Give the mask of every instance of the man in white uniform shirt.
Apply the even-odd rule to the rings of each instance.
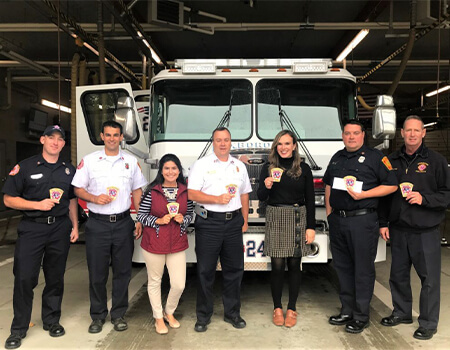
[[[196,313],[198,318],[194,328],[198,333],[206,331],[213,312],[213,289],[215,273],[218,259],[220,257],[223,279],[223,289],[224,321],[230,323],[236,328],[243,328],[247,325],[240,315],[240,290],[244,267],[243,234],[248,228],[249,194],[252,190],[245,165],[240,161],[230,156],[231,142],[231,134],[227,128],[222,127],[215,130],[212,135],[214,153],[207,156],[195,162],[189,174],[188,189],[189,199],[197,202],[195,225],[195,238],[197,261],[197,275],[198,280]]]
[[[102,329],[105,319],[108,314],[106,284],[109,272],[109,266],[111,261],[113,271],[111,320],[116,331],[124,331],[129,327],[124,319],[128,306],[128,288],[131,277],[133,247],[133,230],[136,239],[140,238],[142,231],[142,227],[140,223],[135,224],[130,215],[131,193],[134,206],[138,210],[143,187],[148,183],[142,174],[135,157],[122,152],[119,148],[120,142],[123,138],[122,126],[114,121],[106,121],[102,127],[101,137],[105,145],[104,150],[94,152],[84,157],[78,166],[72,184],[75,188],[75,194],[81,199],[86,201],[89,212],[89,218],[85,227],[86,251],[89,274],[90,312],[92,322],[88,331],[92,333],[99,333]]]

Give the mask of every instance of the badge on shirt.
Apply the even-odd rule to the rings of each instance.
[[[167,206],[169,214],[173,217],[174,216],[178,214],[179,208],[179,203],[175,202],[171,203],[168,203]]]
[[[365,157],[364,156],[360,156],[358,160],[359,163],[363,163],[365,161]]]
[[[82,159],[78,165],[77,168],[78,170],[82,168],[84,165],[84,159]]]
[[[107,193],[109,197],[113,200],[115,200],[117,198],[119,190],[119,188],[112,186],[108,187],[107,188]]]
[[[274,182],[279,182],[281,181],[281,177],[283,172],[283,169],[279,168],[272,168],[271,171],[271,175],[273,179]]]
[[[18,164],[10,171],[9,175],[12,176],[13,176],[19,173],[20,169],[20,166]]]
[[[65,168],[65,173],[68,175],[70,175],[70,169],[69,168]]]
[[[129,163],[125,163],[125,167],[128,171],[129,167]]]
[[[416,172],[422,173],[426,173],[426,170],[429,165],[428,163],[424,162],[419,162],[418,165]]]
[[[233,197],[235,197],[238,189],[238,186],[234,184],[228,184],[230,185],[226,185],[226,189],[228,194],[229,194]]]
[[[59,202],[64,192],[65,191],[59,188],[52,188],[49,190],[50,194],[50,199],[53,199],[58,201],[59,204]]]
[[[399,186],[403,197],[407,197],[408,194],[412,192],[413,186],[413,184],[409,182],[404,182],[399,185]]]
[[[384,156],[382,159],[382,163],[385,165],[388,170],[393,170],[393,168],[387,156]]]

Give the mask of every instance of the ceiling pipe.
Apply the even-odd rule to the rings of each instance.
[[[80,59],[80,55],[77,53],[75,53],[72,59],[71,64],[71,111],[70,128],[72,136],[71,139],[71,160],[72,164],[77,165],[77,140],[76,117],[76,88],[78,80],[79,67]]]
[[[97,0],[98,6],[98,24],[97,22],[98,35],[97,40],[98,38],[98,56],[99,66],[100,84],[106,84],[106,77],[105,54],[105,49],[103,37],[103,7],[102,0]]]
[[[95,37],[84,30],[75,20],[68,16],[63,12],[58,10],[52,2],[48,0],[43,0],[39,3],[31,0],[26,1],[30,6],[35,8],[45,16],[58,27],[74,38],[80,37],[85,43],[90,45],[93,49],[98,48],[98,43]],[[141,87],[139,78],[135,75],[133,71],[125,65],[110,52],[105,49],[105,55],[108,60],[107,63],[114,69],[124,76],[139,88]],[[58,22],[58,15],[61,20]],[[44,3],[45,7],[40,5]]]
[[[42,74],[44,74],[55,79],[59,79],[64,80],[65,78],[57,74],[52,72],[51,70],[46,67],[31,60],[19,54],[0,45],[0,54],[11,59],[15,61],[19,61],[21,63]]]
[[[388,63],[395,57],[406,49],[408,43],[406,43],[395,51],[375,67],[368,72],[357,80],[357,84],[364,80],[375,72],[382,67]],[[415,41],[420,39],[427,34],[437,27],[441,25],[450,16],[449,12],[441,15],[440,19],[432,23],[432,24],[415,34]]]
[[[260,22],[256,23],[240,22],[231,23],[203,22],[190,22],[198,28],[212,28],[216,31],[253,31],[276,30],[296,30],[303,29],[326,30],[358,30],[362,29],[379,30],[408,30],[410,27],[410,22],[320,22],[313,23],[309,22]],[[51,23],[0,23],[0,32],[56,32],[57,28]],[[167,27],[162,27],[154,24],[142,23],[141,26],[145,32],[176,31],[178,30]],[[78,25],[84,29],[86,33],[97,33],[97,23],[79,23]],[[105,32],[112,31],[114,24],[105,23],[104,28]],[[428,24],[418,22],[416,29],[426,28]],[[121,28],[116,28],[114,32],[126,32]],[[449,25],[442,29],[450,29]]]
[[[143,53],[156,65],[163,65],[168,68],[167,62],[163,58],[161,54],[154,43],[152,42],[151,38],[147,35],[145,30],[140,23],[134,16],[131,11],[127,8],[123,0],[107,0],[104,4],[114,16],[120,23],[125,30],[132,38]],[[161,62],[157,62],[152,56],[151,49],[144,44],[144,40],[146,41],[155,53],[159,58]],[[121,17],[119,11],[123,12],[126,14]],[[118,12],[116,6],[120,7]],[[140,38],[138,33],[142,36]]]
[[[417,0],[411,0],[411,10],[410,14],[411,22],[411,29],[410,29],[408,42],[403,55],[401,63],[392,84],[387,93],[388,95],[393,96],[397,88],[398,84],[401,79],[406,68],[406,66],[412,52],[413,47],[414,47],[416,31],[415,30],[417,15]]]
[[[204,11],[198,10],[194,10],[191,8],[183,5],[184,11],[191,12],[194,14],[197,14],[206,17],[212,18],[220,21],[224,23],[227,22],[227,21],[226,17],[221,16],[210,13]]]
[[[12,96],[11,89],[12,91],[11,80],[11,73],[10,69],[7,69],[7,73],[6,75],[5,82],[7,93],[7,100],[6,105],[0,106],[0,110],[8,110],[11,108],[12,104]]]

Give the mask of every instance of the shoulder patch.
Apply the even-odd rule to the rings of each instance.
[[[13,176],[19,173],[20,169],[20,168],[19,164],[16,164],[14,168],[10,171],[9,175],[12,176]]]
[[[82,159],[79,164],[78,163],[77,169],[81,169],[84,165],[84,159]]]
[[[387,156],[384,156],[382,159],[382,163],[385,165],[388,170],[393,170],[393,168]]]

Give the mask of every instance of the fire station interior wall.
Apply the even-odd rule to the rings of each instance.
[[[4,83],[0,84],[0,191],[3,186],[6,177],[10,171],[18,161],[39,153],[41,149],[39,138],[42,132],[38,132],[29,130],[28,126],[31,110],[34,109],[47,113],[47,125],[54,124],[59,124],[66,130],[66,144],[62,152],[63,159],[70,160],[70,140],[71,136],[70,127],[70,115],[61,111],[61,120],[59,121],[58,111],[44,106],[40,104],[41,99],[45,99],[56,102],[58,101],[58,88],[56,82],[23,82],[20,83],[12,82],[12,90],[11,105],[7,110],[7,90]],[[61,105],[70,106],[69,98],[70,96],[70,85],[66,82],[61,82]],[[0,81],[5,83],[6,69],[0,69]],[[3,195],[0,195],[0,211],[4,211]]]

